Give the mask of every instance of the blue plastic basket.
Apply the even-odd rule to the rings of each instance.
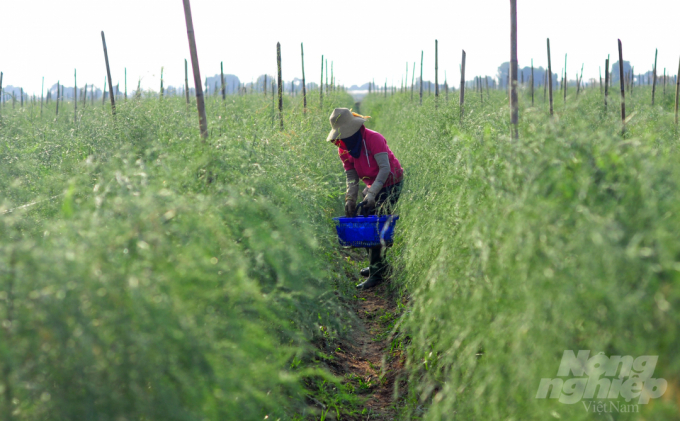
[[[358,248],[364,248],[382,245],[391,245],[393,240],[394,230],[396,222],[400,217],[397,215],[385,215],[381,216],[376,216],[338,217],[333,219],[336,223],[336,228],[340,245]]]

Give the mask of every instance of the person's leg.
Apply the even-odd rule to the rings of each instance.
[[[366,281],[358,285],[357,288],[362,289],[367,289],[378,285],[384,281],[384,277],[388,267],[387,263],[385,259],[386,247],[379,246],[368,249],[369,257],[369,267],[361,270],[361,274],[369,277]],[[391,214],[398,199],[401,189],[401,182],[394,185],[381,189],[376,199],[376,205],[372,212],[373,215]]]

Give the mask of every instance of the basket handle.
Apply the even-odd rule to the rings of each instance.
[[[362,202],[357,205],[354,217],[361,216],[365,217],[368,216],[368,209],[366,208],[364,208],[364,206],[366,203],[362,201]],[[359,212],[362,210],[363,207],[363,211],[364,212]]]

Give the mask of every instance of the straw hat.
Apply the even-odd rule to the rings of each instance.
[[[326,140],[329,141],[340,139],[345,139],[355,134],[369,117],[360,116],[359,114],[353,113],[350,109],[344,108],[335,108],[329,119],[332,128]]]

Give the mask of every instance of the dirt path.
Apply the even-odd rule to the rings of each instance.
[[[354,309],[361,323],[348,338],[339,341],[339,350],[335,352],[336,363],[332,369],[336,375],[343,377],[354,386],[356,394],[366,399],[362,416],[347,419],[376,420],[391,420],[395,418],[395,389],[394,384],[403,367],[403,358],[400,350],[392,350],[392,330],[396,321],[396,293],[390,287],[388,279],[384,284],[367,291],[357,292],[357,299]],[[351,274],[357,283],[364,280],[358,274]],[[400,387],[400,395],[405,391]]]

